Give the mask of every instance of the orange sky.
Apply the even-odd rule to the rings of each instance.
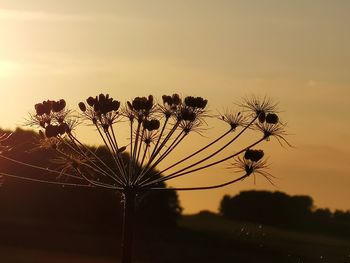
[[[50,98],[55,99],[66,98],[71,109],[87,96],[105,92],[122,101],[151,93],[158,97],[176,92],[186,95],[206,96],[213,112],[231,106],[243,96],[250,94],[268,95],[280,102],[283,118],[288,124],[291,135],[287,138],[297,148],[293,149],[281,149],[276,141],[265,145],[272,164],[271,171],[277,178],[277,189],[259,178],[256,185],[250,180],[223,189],[204,192],[180,193],[181,200],[187,214],[204,209],[216,210],[223,194],[235,194],[244,189],[263,189],[284,191],[291,194],[307,194],[313,197],[317,206],[349,209],[350,191],[349,109],[350,91],[350,41],[349,18],[350,2],[341,0],[331,1],[282,1],[278,0],[222,1],[146,1],[133,4],[129,1],[94,1],[90,0],[60,1],[2,0],[0,6],[0,88],[2,99],[0,106],[0,126],[12,128],[22,124],[35,103]],[[217,176],[206,173],[182,179],[171,185],[189,185],[216,182]],[[224,165],[209,173],[222,173],[225,178],[229,175]],[[91,132],[80,135],[87,141],[97,143]],[[221,127],[211,122],[211,133]],[[200,143],[195,135],[192,142]]]

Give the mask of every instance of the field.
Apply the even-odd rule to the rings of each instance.
[[[159,263],[192,262],[204,263],[208,262],[237,263],[273,262],[298,263],[346,263],[350,262],[350,239],[326,236],[313,233],[298,232],[242,222],[229,221],[214,214],[206,213],[196,215],[184,216],[179,223],[179,227],[175,229],[145,229],[139,232],[136,247],[136,263],[154,262]],[[84,230],[75,231],[60,229],[56,231],[49,232],[43,228],[34,228],[29,225],[13,228],[2,228],[1,232],[0,255],[1,263],[42,263],[46,262],[103,263],[118,262],[119,254],[119,240],[113,237],[113,233],[101,235],[93,231],[88,232]]]

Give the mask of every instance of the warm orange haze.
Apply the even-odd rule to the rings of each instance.
[[[150,1],[132,4],[127,1],[104,1],[103,5],[95,1],[80,1],[2,1],[0,7],[0,128],[12,128],[23,125],[34,104],[47,99],[66,99],[69,108],[78,109],[77,103],[92,95],[109,92],[114,98],[124,102],[136,96],[145,96],[152,94],[158,99],[164,94],[179,93],[183,95],[204,96],[209,102],[209,107],[213,115],[240,101],[242,97],[253,94],[267,95],[280,102],[281,116],[288,121],[288,140],[297,148],[282,150],[276,141],[265,142],[266,155],[271,155],[271,172],[276,178],[274,187],[262,178],[258,178],[255,185],[252,178],[226,188],[203,192],[178,193],[185,213],[193,213],[205,209],[216,211],[223,194],[232,195],[247,189],[259,189],[278,190],[293,194],[306,194],[313,197],[317,206],[349,210],[350,191],[349,156],[350,130],[348,117],[350,94],[350,48],[349,17],[350,3],[343,1],[242,1],[190,1],[176,2]],[[170,186],[197,185],[199,180],[204,184],[211,184],[230,177],[232,172],[224,164],[216,169],[171,182]],[[90,126],[78,132],[81,139],[88,144],[101,144]],[[189,149],[195,148],[207,139],[193,133],[184,145]],[[218,122],[208,121],[208,137]],[[219,131],[225,127],[215,127]]]

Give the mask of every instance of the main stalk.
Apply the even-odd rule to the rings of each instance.
[[[132,263],[133,243],[134,234],[135,218],[135,204],[136,194],[134,190],[127,189],[124,193],[123,219],[123,223],[122,244],[122,263]]]

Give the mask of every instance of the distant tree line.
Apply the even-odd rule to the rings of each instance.
[[[117,192],[87,188],[68,186],[60,186],[26,181],[21,179],[5,178],[0,189],[0,224],[5,222],[43,222],[55,224],[60,227],[70,225],[94,225],[99,230],[120,229],[118,221],[121,225],[121,213],[118,202],[122,202],[121,197]],[[143,208],[137,210],[137,217],[141,225],[174,226],[182,211],[176,191],[160,191],[139,197],[138,204]],[[39,135],[31,131],[17,129],[6,142],[12,148],[6,155],[14,159],[59,171],[65,167],[65,163],[51,161],[56,158],[48,149],[42,150]],[[52,174],[5,160],[0,158],[1,171],[29,178],[44,179],[56,179],[64,182],[65,178],[60,178],[59,174]],[[101,158],[105,158],[105,148],[92,148]],[[112,160],[103,159],[107,162]],[[162,186],[167,187],[163,182]]]
[[[225,195],[222,200],[219,208],[221,215],[229,219],[246,221],[280,227],[284,227],[310,231],[314,231],[334,234],[350,236],[350,211],[345,211],[337,210],[333,212],[329,209],[315,208],[313,200],[310,196],[292,196],[278,191],[274,192],[264,191],[243,191],[234,196]]]

